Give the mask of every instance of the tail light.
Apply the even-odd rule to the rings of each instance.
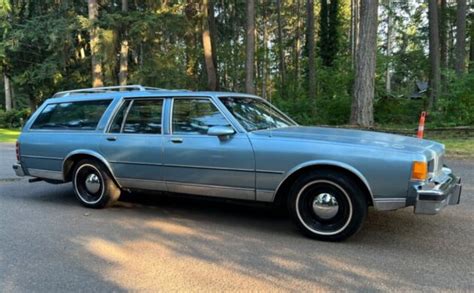
[[[20,145],[18,141],[16,141],[16,158],[19,163],[20,160]]]

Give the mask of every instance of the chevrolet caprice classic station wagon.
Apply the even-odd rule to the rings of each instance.
[[[286,204],[292,218],[304,234],[317,239],[336,241],[345,239],[359,230],[371,205],[378,210],[393,210],[410,206],[419,214],[436,214],[446,206],[460,203],[461,181],[443,164],[444,146],[432,141],[397,135],[365,131],[301,126],[263,99],[252,95],[223,92],[200,92],[167,90],[137,86],[127,86],[76,90],[59,93],[44,102],[26,123],[17,143],[17,162],[13,167],[17,175],[35,177],[29,181],[42,180],[53,183],[71,182],[77,199],[86,207],[102,208],[110,205],[119,198],[121,192],[138,189],[263,202]]]

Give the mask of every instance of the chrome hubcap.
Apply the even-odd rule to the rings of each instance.
[[[99,177],[95,174],[89,174],[86,179],[85,184],[85,186],[88,192],[92,194],[94,194],[98,192],[100,190],[101,184]]]
[[[328,193],[322,193],[315,197],[313,201],[312,207],[315,214],[322,219],[327,220],[333,218],[337,213],[339,209],[338,203],[335,197],[332,195]]]

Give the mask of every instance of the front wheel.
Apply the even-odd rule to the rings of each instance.
[[[102,164],[94,160],[86,159],[77,163],[73,172],[73,186],[76,197],[78,198],[82,205],[92,208],[103,208],[112,205],[120,196],[120,190],[113,180],[109,172],[104,168]]]
[[[367,214],[367,203],[365,195],[354,180],[345,174],[332,171],[318,170],[305,174],[298,178],[290,191],[289,201],[288,205],[290,214],[297,225],[305,235],[319,240],[330,241],[341,241],[349,237],[359,231]]]

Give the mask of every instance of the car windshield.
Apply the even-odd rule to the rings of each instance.
[[[289,127],[296,125],[294,122],[270,104],[263,100],[254,98],[240,97],[221,97],[220,100],[225,106],[247,131],[252,131],[264,129]]]

